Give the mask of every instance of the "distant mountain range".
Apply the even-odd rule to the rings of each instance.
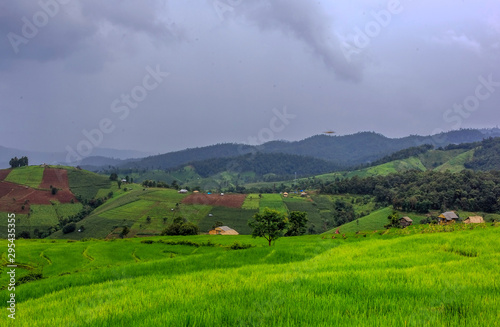
[[[126,162],[118,167],[123,168],[158,169],[172,169],[192,162],[218,158],[232,158],[245,155],[249,153],[276,153],[296,155],[331,161],[337,166],[346,168],[370,163],[397,151],[425,144],[430,144],[437,148],[453,144],[477,142],[489,137],[500,137],[500,128],[479,130],[475,129],[464,129],[442,133],[430,136],[411,135],[403,138],[389,138],[374,132],[362,132],[350,135],[338,136],[317,135],[300,141],[291,142],[283,141],[272,141],[259,146],[252,146],[240,144],[220,144],[199,148],[195,148],[148,157],[132,162]]]
[[[151,154],[150,153],[130,150],[121,150],[101,148],[94,148],[93,152],[93,156],[85,158],[79,163],[74,162],[70,163],[65,162],[67,153],[63,152],[57,152],[53,153],[9,148],[0,146],[0,168],[9,168],[9,162],[11,158],[16,157],[28,156],[30,165],[37,164],[59,164],[73,166],[80,164],[92,166],[105,166],[112,165],[114,166],[133,161],[129,158],[142,158]]]
[[[352,167],[369,164],[395,152],[412,147],[428,144],[438,147],[444,147],[450,144],[456,144],[477,142],[489,137],[500,137],[500,129],[495,127],[490,129],[464,129],[427,136],[412,135],[401,138],[390,138],[374,132],[362,132],[350,135],[338,136],[318,135],[299,141],[290,142],[286,141],[273,141],[257,146],[229,143],[189,149],[152,156],[138,151],[103,149],[98,148],[94,149],[93,156],[85,158],[79,162],[73,162],[68,165],[78,165],[86,169],[95,171],[112,167],[123,169],[167,170],[175,169],[191,163],[212,159],[229,158],[233,161],[238,157],[256,153],[273,154],[285,154],[294,155],[328,161],[338,169]],[[7,168],[10,158],[15,157],[28,156],[30,164],[46,163],[51,164],[65,164],[66,153],[49,153],[11,149],[0,146],[0,168]],[[220,166],[222,162],[218,161],[216,165]],[[322,167],[329,166],[321,163]]]

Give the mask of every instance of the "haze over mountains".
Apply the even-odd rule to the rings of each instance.
[[[197,148],[193,148],[151,156],[145,152],[96,148],[92,156],[84,158],[79,162],[65,162],[66,153],[51,153],[28,151],[7,148],[0,146],[0,168],[9,168],[8,163],[11,157],[29,156],[30,164],[38,164],[45,163],[52,164],[77,165],[90,170],[97,170],[101,168],[111,166],[123,168],[162,169],[172,169],[189,163],[211,159],[230,158],[256,153],[274,153],[294,155],[313,158],[330,162],[330,165],[341,167],[350,167],[371,162],[400,150],[425,144],[441,147],[451,144],[467,143],[480,141],[488,137],[500,137],[500,128],[491,128],[489,129],[464,129],[427,136],[412,135],[401,138],[389,138],[374,132],[361,132],[349,135],[339,136],[316,135],[300,141],[272,141],[257,146],[233,143],[219,144]]]

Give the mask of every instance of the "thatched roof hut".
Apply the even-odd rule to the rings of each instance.
[[[212,235],[239,235],[239,233],[235,230],[227,226],[221,226],[214,228],[215,229],[209,231],[209,234]]]
[[[468,224],[471,223],[485,223],[483,217],[479,216],[469,216],[468,218],[464,220],[464,223]]]
[[[400,219],[400,224],[402,228],[404,228],[408,226],[412,225],[413,221],[412,219],[406,216]]]
[[[459,217],[457,216],[455,212],[451,211],[447,211],[449,212],[445,212],[438,216],[438,219],[440,223],[445,223],[454,222],[458,221]]]

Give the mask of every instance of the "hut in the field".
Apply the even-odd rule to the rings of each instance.
[[[442,224],[458,222],[459,218],[454,211],[449,211],[443,213],[437,217],[439,222],[440,223]]]
[[[288,193],[286,192],[284,192],[283,195],[283,197],[288,197]]]
[[[219,226],[209,231],[209,234],[212,235],[239,235],[239,233],[235,230],[227,226]]]
[[[468,218],[464,220],[464,223],[468,224],[473,223],[485,223],[483,217],[479,216],[469,216]]]
[[[411,225],[412,225],[413,221],[412,219],[406,216],[400,219],[400,226],[403,228],[407,227]]]

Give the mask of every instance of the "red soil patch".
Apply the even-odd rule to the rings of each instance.
[[[6,180],[5,179],[8,175],[10,173],[11,169],[6,169],[4,170],[0,170],[0,181]]]
[[[43,174],[42,182],[39,187],[45,189],[50,189],[50,186],[60,189],[69,189],[69,183],[66,169],[45,168]]]
[[[184,204],[199,204],[204,205],[223,206],[233,208],[241,208],[242,205],[246,197],[246,194],[227,194],[222,196],[218,194],[203,194],[197,193],[199,194],[192,194],[183,199],[182,202]]]
[[[3,181],[0,181],[0,211],[18,213],[28,213],[30,205],[33,204],[50,205],[51,201],[58,201],[61,203],[70,203],[71,201],[78,202],[74,195],[67,189],[59,190],[56,195],[52,195],[50,190],[41,190],[35,189],[25,186]],[[24,204],[25,209],[21,210]]]

